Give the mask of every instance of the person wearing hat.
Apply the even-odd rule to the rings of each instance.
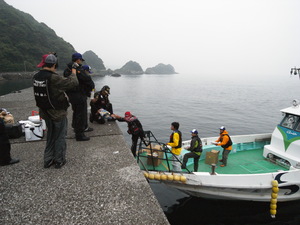
[[[131,112],[127,111],[124,116],[125,117],[121,117],[115,114],[116,115],[114,115],[117,120],[121,122],[127,122],[128,128],[127,133],[131,135],[132,135],[132,141],[131,150],[134,157],[136,157],[137,145],[138,139],[140,138],[144,141],[145,136],[143,128],[141,123],[136,116],[132,115]],[[145,141],[144,143],[146,144]]]
[[[90,121],[92,124],[94,120],[95,121],[101,124],[105,123],[105,122],[104,118],[100,115],[99,111],[101,108],[106,110],[107,111],[111,114],[113,114],[113,108],[108,97],[109,97],[110,92],[110,88],[108,85],[104,85],[100,91],[96,92],[95,91],[94,98],[90,100],[91,112],[89,119],[90,117]]]
[[[222,159],[219,161],[223,163],[219,166],[223,167],[227,166],[227,162],[228,156],[230,152],[232,149],[232,142],[230,137],[224,126],[223,126],[221,127],[220,128],[220,134],[219,138],[215,141],[215,145],[217,146],[221,146],[223,149],[222,155]]]
[[[191,132],[191,140],[190,147],[188,147],[184,148],[190,151],[190,152],[185,154],[183,159],[183,163],[181,167],[182,169],[186,169],[186,164],[189,158],[194,158],[194,172],[197,172],[198,170],[198,165],[199,161],[202,151],[202,142],[198,135],[198,131],[195,129],[194,128]]]
[[[86,136],[84,132],[88,132],[94,130],[88,126],[88,118],[87,99],[90,95],[91,91],[96,87],[90,75],[86,73],[83,69],[82,65],[83,61],[85,61],[80,53],[74,53],[72,56],[72,62],[69,63],[64,71],[64,76],[67,77],[69,76],[73,63],[76,63],[80,66],[76,68],[76,75],[78,79],[79,85],[71,90],[66,92],[68,96],[70,102],[72,106],[73,114],[72,122],[72,126],[74,129],[76,141],[87,141],[91,139]]]
[[[46,57],[50,54],[45,54],[42,56],[42,61],[36,66],[39,68],[41,68],[45,65],[45,61]]]
[[[90,66],[88,65],[83,65],[82,68],[86,73],[91,74],[93,73]]]
[[[173,153],[172,161],[173,171],[177,171],[177,172],[181,171],[181,164],[179,160],[180,160],[180,156],[182,148],[182,135],[180,131],[178,130],[179,128],[179,124],[178,122],[175,122],[171,123],[171,128],[169,128],[173,131],[170,137],[170,139],[169,143],[165,144],[171,146],[172,148],[171,152]]]
[[[72,71],[71,76],[65,77],[56,73],[57,65],[57,57],[51,53],[41,60],[43,61],[38,65],[43,68],[33,76],[33,87],[36,104],[39,108],[40,116],[45,120],[47,127],[47,137],[46,146],[44,152],[44,168],[48,168],[55,164],[55,168],[61,168],[66,162],[66,141],[65,139],[67,131],[67,111],[69,104],[64,92],[78,86],[78,80],[76,76],[76,69],[79,65],[75,62],[72,66]]]

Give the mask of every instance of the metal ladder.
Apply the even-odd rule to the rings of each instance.
[[[171,170],[171,165],[173,160],[180,162],[181,166],[183,164],[182,163],[176,155],[174,155],[166,144],[158,141],[157,139],[151,131],[144,131],[145,137],[145,138],[140,140],[139,145],[138,151],[136,159],[138,164],[141,164],[141,169],[147,171],[169,172],[176,172]],[[155,160],[159,160],[166,161],[167,167],[167,171],[157,169],[157,166],[155,166]],[[152,167],[150,168],[145,165],[141,159],[142,158],[147,158],[149,161],[149,157],[152,162]],[[162,156],[161,157],[157,157],[153,155],[153,153],[162,152]],[[145,149],[148,151],[150,151],[150,155],[143,155],[143,150]],[[153,149],[154,144],[160,145],[162,149]],[[175,159],[170,159],[170,155],[174,156]],[[187,169],[189,168],[186,168],[187,172],[190,173],[192,172]],[[183,171],[180,173],[184,173]]]

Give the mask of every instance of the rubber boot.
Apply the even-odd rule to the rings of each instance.
[[[81,134],[76,134],[76,141],[88,141],[91,139],[88,137],[84,135],[86,134],[82,133],[79,133]]]

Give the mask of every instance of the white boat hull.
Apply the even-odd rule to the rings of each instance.
[[[272,180],[277,180],[279,184],[278,201],[292,201],[300,199],[300,184],[299,180],[300,174],[300,170],[293,170],[289,171],[284,171],[276,173],[257,174],[249,175],[226,175],[222,174],[210,175],[210,173],[195,173],[186,175],[187,179],[186,183],[171,181],[162,181],[167,185],[178,189],[193,196],[214,199],[239,200],[270,202],[272,190]]]

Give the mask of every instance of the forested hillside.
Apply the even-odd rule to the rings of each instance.
[[[37,69],[36,66],[40,61],[42,55],[51,52],[56,52],[62,69],[71,58],[71,56],[75,51],[72,45],[56,35],[54,31],[45,24],[37,22],[32,16],[16,9],[4,2],[4,0],[0,0],[0,57],[1,61],[0,68],[0,72],[8,72],[29,71],[33,71]]]

